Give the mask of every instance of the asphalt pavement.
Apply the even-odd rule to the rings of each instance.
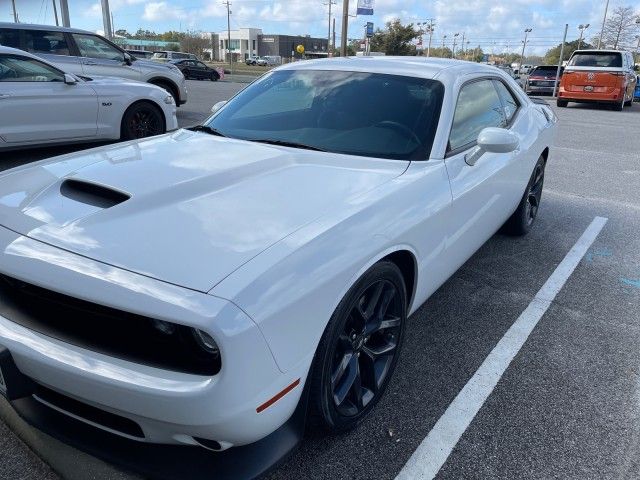
[[[640,135],[640,104],[620,113],[600,107],[583,106],[555,109],[560,118],[559,135],[548,162],[542,204],[535,228],[523,239],[496,234],[410,318],[404,346],[396,372],[387,393],[370,417],[351,433],[326,437],[312,433],[289,459],[270,475],[269,479],[393,479],[458,394],[596,216],[606,217],[608,222],[538,324],[440,470],[437,478],[616,479],[640,478],[640,235]],[[58,443],[22,424],[0,404],[0,415],[8,418],[11,427],[65,478],[132,478],[128,474]],[[0,423],[0,479],[55,478],[55,474]],[[190,82],[190,102],[178,112],[181,125],[199,122],[213,103],[235,92],[244,85]],[[9,163],[44,158],[48,151],[11,156]]]

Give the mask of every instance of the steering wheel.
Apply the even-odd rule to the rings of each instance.
[[[391,129],[404,134],[408,137],[412,139],[415,143],[422,147],[423,146],[422,142],[418,136],[409,128],[405,125],[398,122],[388,120],[386,121],[382,121],[374,125],[376,127]]]

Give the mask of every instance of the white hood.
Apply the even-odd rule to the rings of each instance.
[[[371,160],[358,157],[276,147],[181,130],[173,134],[76,153],[12,170],[0,177],[0,224],[21,234],[106,263],[164,281],[205,292],[268,247],[318,217],[341,208],[349,200],[402,174],[409,162],[386,160]],[[93,185],[103,185],[102,192]]]

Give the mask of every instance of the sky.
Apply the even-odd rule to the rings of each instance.
[[[374,16],[350,17],[349,38],[362,37],[366,21],[373,21],[376,27],[383,26],[386,21],[398,18],[404,23],[423,22],[433,18],[435,24],[433,43],[440,46],[444,43],[451,48],[454,33],[460,33],[456,40],[459,48],[463,33],[469,48],[482,47],[486,53],[521,52],[525,28],[533,28],[528,40],[527,54],[543,55],[548,49],[562,42],[565,23],[569,23],[568,41],[579,37],[578,24],[591,24],[585,34],[585,38],[592,38],[599,31],[604,11],[605,0],[432,0],[375,0]],[[139,28],[161,32],[169,30],[221,32],[227,28],[226,8],[220,0],[109,0],[114,19],[114,27],[134,32]],[[231,28],[256,27],[270,34],[307,34],[320,37],[327,37],[329,22],[327,0],[231,0]],[[103,31],[100,0],[68,0],[71,26],[99,32]],[[20,21],[25,23],[54,24],[52,0],[15,0]],[[0,0],[0,21],[13,21],[11,0]],[[332,7],[336,20],[336,35],[340,42],[342,0],[333,0],[339,3]],[[617,6],[634,6],[640,9],[639,0],[610,0],[610,11]],[[349,11],[355,16],[356,0],[351,0]]]

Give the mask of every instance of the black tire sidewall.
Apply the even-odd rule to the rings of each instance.
[[[147,103],[138,103],[140,104],[135,104],[128,108],[122,118],[121,127],[121,136],[123,140],[133,140],[138,139],[129,130],[129,120],[137,111],[143,110],[152,111],[156,115],[160,125],[160,131],[159,131],[153,135],[158,135],[164,133],[165,130],[164,125],[164,118],[159,108]],[[141,138],[147,138],[146,136]]]
[[[402,274],[399,269],[394,263],[387,261],[381,261],[372,266],[351,288],[338,305],[327,326],[318,347],[312,368],[310,372],[311,392],[310,403],[311,415],[315,416],[313,424],[317,427],[326,430],[337,432],[351,429],[364,419],[375,406],[383,395],[393,374],[400,355],[406,328],[407,299],[406,288]],[[333,358],[338,338],[343,329],[348,316],[353,305],[371,284],[382,279],[392,282],[401,296],[402,308],[403,313],[398,345],[388,373],[374,399],[366,406],[364,410],[354,417],[344,417],[337,410],[334,404],[329,381]]]

